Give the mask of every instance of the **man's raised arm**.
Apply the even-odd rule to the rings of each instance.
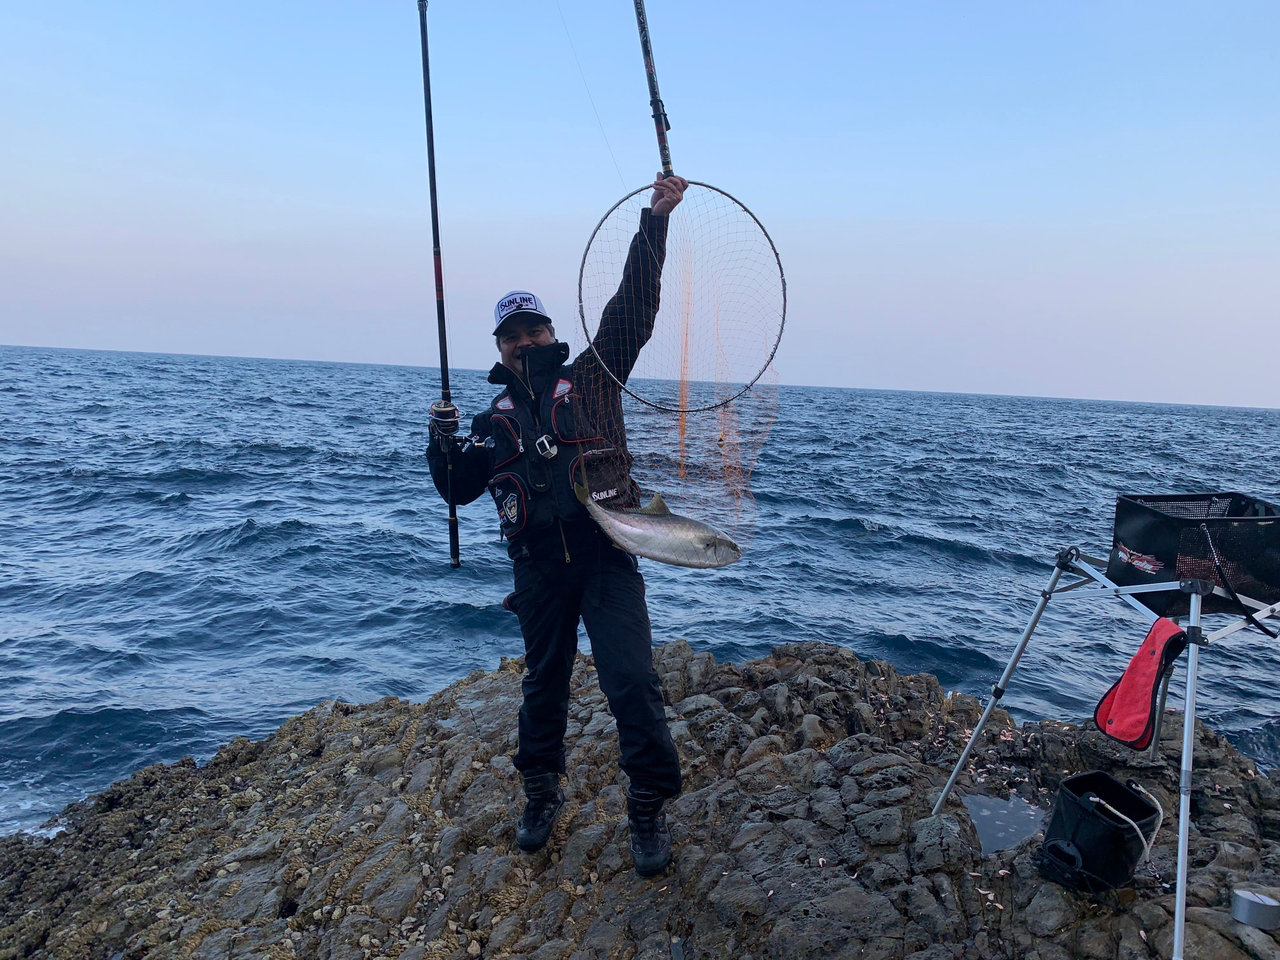
[[[639,228],[631,243],[618,290],[605,307],[592,344],[610,372],[622,382],[627,380],[642,348],[650,339],[660,303],[661,274],[665,257],[669,213],[681,202],[689,182],[675,175],[664,179],[660,176],[655,183],[649,207],[642,209]]]

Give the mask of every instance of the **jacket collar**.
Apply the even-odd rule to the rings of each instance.
[[[568,344],[558,341],[545,346],[527,348],[521,353],[526,376],[522,377],[500,363],[494,365],[487,378],[490,383],[507,387],[520,387],[522,393],[533,397],[540,396],[569,357],[570,349]]]

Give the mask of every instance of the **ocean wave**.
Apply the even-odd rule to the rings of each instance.
[[[791,523],[802,533],[794,539],[796,543],[812,544],[815,537],[846,541],[850,534],[860,550],[867,550],[933,554],[976,565],[996,565],[1029,571],[1046,569],[1044,559],[994,546],[986,546],[976,542],[905,529],[899,526],[855,516],[835,517],[802,514]],[[989,533],[990,527],[971,521],[971,528]]]
[[[768,655],[776,644],[763,641],[753,643],[717,638],[709,641],[699,641],[694,647],[697,652],[711,652],[718,663],[740,663],[747,660],[761,658]]]
[[[60,476],[75,478],[92,478],[107,475],[108,471],[106,468],[98,467],[92,467],[82,464],[77,464],[65,467],[59,471]]]
[[[202,488],[231,486],[242,483],[248,479],[245,474],[235,471],[207,468],[183,466],[168,468],[140,475],[140,479],[144,479],[156,484],[170,484]]]
[[[277,461],[281,459],[287,459],[301,462],[323,451],[313,445],[267,441],[234,441],[227,447],[236,460],[252,460],[258,457],[268,461]]]
[[[1243,753],[1255,758],[1262,770],[1272,770],[1280,766],[1280,720],[1271,720],[1255,728],[1230,732],[1227,739]]]
[[[155,490],[136,490],[128,495],[130,499],[145,503],[152,503],[167,506],[179,506],[194,502],[194,498],[185,492],[173,493]]]
[[[1005,665],[977,648],[973,639],[955,636],[934,638],[918,635],[873,633],[864,638],[865,649],[876,652],[875,657],[897,664],[910,663],[912,672],[933,673],[946,688],[969,685],[975,678],[987,676],[993,670],[998,671]]]
[[[0,730],[0,775],[11,765],[44,770],[44,775],[35,777],[36,784],[63,775],[106,767],[122,775],[157,758],[173,756],[172,745],[191,746],[199,743],[207,750],[216,748],[207,735],[207,716],[197,708],[151,710],[111,707],[67,708],[42,716],[10,717]]]
[[[203,555],[252,550],[279,550],[282,546],[298,547],[299,538],[314,538],[319,528],[302,520],[292,519],[275,522],[261,522],[250,518],[229,526],[219,526],[180,536],[168,544],[162,552],[167,555],[197,554]],[[302,545],[304,549],[319,548],[311,542]]]
[[[928,535],[907,533],[890,541],[897,548],[910,551],[914,548],[922,549],[927,552],[940,554],[968,563],[985,566],[993,564],[1005,568],[1011,567],[1028,571],[1041,570],[1047,573],[1050,566],[1045,559],[994,547],[986,547],[975,543]]]

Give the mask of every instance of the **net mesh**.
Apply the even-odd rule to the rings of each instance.
[[[661,493],[671,510],[704,520],[729,535],[743,551],[749,548],[755,531],[755,506],[750,487],[751,477],[777,415],[777,377],[770,366],[750,390],[732,402],[712,409],[675,414],[625,397],[630,443],[634,456],[632,475],[642,488],[641,501],[650,493]]]
[[[691,181],[682,202],[669,217],[660,306],[650,335],[627,380],[619,378],[620,385],[641,402],[672,411],[704,409],[729,403],[762,377],[776,352],[785,321],[785,281],[776,249],[758,220],[738,200],[713,187]],[[593,339],[604,310],[618,289],[642,209],[648,204],[650,188],[642,188],[621,199],[599,223],[584,254],[579,281],[580,314],[585,342]]]
[[[584,256],[580,278],[580,326],[574,339],[581,352],[574,383],[580,396],[577,432],[595,439],[583,447],[580,474],[601,508],[614,511],[637,510],[659,493],[672,513],[710,527],[711,533],[669,519],[595,517],[618,542],[618,525],[629,528],[623,535],[663,537],[660,546],[619,543],[631,552],[683,566],[719,566],[750,545],[755,530],[755,508],[749,481],[777,414],[777,378],[771,364],[785,318],[785,284],[778,255],[762,226],[746,208],[724,192],[694,182],[666,225],[643,228],[650,187],[635,191],[613,207],[596,228]],[[707,542],[714,533],[731,542],[732,548]]]

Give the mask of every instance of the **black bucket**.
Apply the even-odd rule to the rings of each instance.
[[[1132,821],[1149,843],[1159,822],[1159,811],[1155,805],[1131,786],[1120,782],[1105,772],[1094,771],[1067,778],[1060,786],[1037,860],[1041,876],[1070,889],[1098,892],[1123,886],[1131,881],[1144,852],[1144,844],[1131,824],[1104,807],[1103,802]]]

